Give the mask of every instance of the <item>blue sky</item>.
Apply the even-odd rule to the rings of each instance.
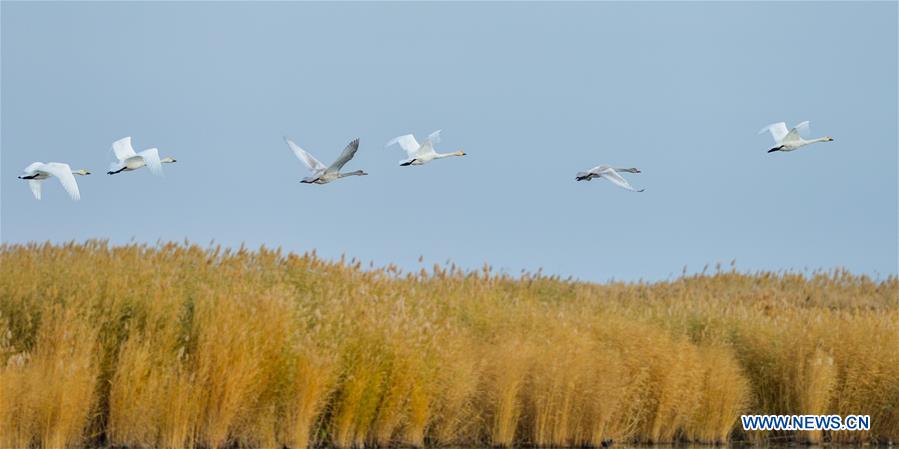
[[[656,280],[735,259],[740,270],[843,268],[884,277],[897,269],[897,4],[836,2],[642,3],[20,3],[2,2],[0,234],[4,243],[102,238],[115,242],[173,240],[276,246],[299,252],[315,249],[326,258],[347,256],[414,269],[421,254],[427,264],[451,260],[468,269],[488,264],[516,275],[523,268],[591,280]],[[322,186],[299,184],[306,171],[281,140],[286,135],[327,163],[353,138],[361,138],[360,151],[346,168],[371,173]],[[18,173],[32,161],[62,161],[95,173],[79,180],[82,201],[71,202],[56,182],[46,183],[43,201],[35,201]],[[179,160],[159,179],[145,171],[105,176],[111,142],[129,134],[138,150],[153,147]],[[411,132],[420,137],[443,128],[442,152],[463,148],[469,155],[417,167],[397,167],[402,151],[383,146],[392,136]],[[811,120],[811,136],[833,136],[835,141],[784,154],[767,154],[771,136],[755,134],[766,123]],[[627,177],[643,194],[627,192],[604,182],[576,183],[574,173],[601,163],[639,167],[644,173]]]

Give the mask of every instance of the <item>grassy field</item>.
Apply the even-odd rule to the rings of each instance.
[[[841,271],[815,274],[714,272],[665,282],[589,284],[536,275],[515,279],[485,269],[468,273],[440,265],[421,273],[402,273],[394,267],[379,269],[268,250],[226,250],[178,244],[112,247],[100,242],[63,245],[16,245],[0,247],[0,446],[57,448],[98,445],[138,447],[275,447],[470,444],[562,446],[596,446],[609,439],[617,442],[726,441],[886,442],[899,440],[899,279],[875,280]],[[871,414],[871,432],[819,434],[746,434],[736,428],[739,414]]]

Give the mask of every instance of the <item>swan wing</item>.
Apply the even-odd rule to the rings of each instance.
[[[789,132],[782,141],[787,142],[797,141],[801,140],[801,136],[808,133],[809,129],[809,121],[805,121],[798,124],[793,128]]]
[[[310,154],[301,148],[292,141],[285,137],[285,141],[296,156],[299,159],[305,164],[310,171],[315,172],[323,171],[327,168],[319,161]]]
[[[759,131],[759,135],[767,131],[770,132],[776,143],[782,143],[783,139],[788,135],[788,130],[784,122],[777,123],[771,124],[763,128]]]
[[[29,186],[34,196],[37,200],[41,200],[41,190],[42,180],[33,179],[28,180]]]
[[[436,152],[434,146],[440,142],[440,135],[441,129],[430,134],[425,142],[420,147],[414,156],[421,157],[431,157],[436,156]]]
[[[329,173],[336,173],[347,163],[352,159],[358,150],[359,146],[359,140],[357,137],[347,145],[339,156],[325,171]]]
[[[608,168],[598,173],[601,177],[624,189],[637,192],[642,192],[643,189],[638,190],[634,188],[629,184],[625,178],[624,178],[613,169]]]
[[[119,161],[123,161],[127,159],[136,155],[131,143],[131,137],[129,136],[113,142],[112,147],[115,156]]]
[[[605,165],[600,165],[585,171],[581,171],[576,174],[576,180],[588,180],[592,179],[597,176],[600,176],[600,173],[604,170],[610,168],[609,166]]]
[[[23,171],[23,173],[27,175],[32,175],[43,166],[46,165],[40,162],[35,162],[27,166]]]
[[[120,170],[125,166],[124,162],[120,161],[116,161],[110,163],[108,171],[113,172],[119,171]]]
[[[429,135],[427,139],[433,145],[435,145],[439,143],[441,139],[440,134],[442,130],[437,130]]]
[[[41,188],[43,180],[41,179],[29,179],[28,181],[30,189],[36,199],[41,200]],[[33,175],[38,171],[42,169],[46,164],[39,162],[34,162],[26,167],[23,171],[23,175],[29,176]]]
[[[392,145],[397,144],[405,151],[410,158],[414,157],[416,153],[417,153],[421,146],[412,134],[407,134],[395,138],[389,141],[386,145],[388,147]]]
[[[74,201],[80,200],[80,194],[77,183],[69,165],[64,163],[52,163],[45,164],[41,170],[46,172],[58,178],[63,187]]]
[[[149,170],[155,175],[162,175],[162,167],[157,148],[151,148],[138,153],[138,154],[144,161]]]

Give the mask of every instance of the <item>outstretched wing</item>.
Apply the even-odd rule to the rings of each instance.
[[[310,154],[301,148],[292,141],[285,137],[284,140],[299,160],[300,159],[310,171],[315,172],[323,171],[327,168],[319,161]]]
[[[436,152],[434,146],[440,142],[440,135],[441,129],[430,134],[425,142],[421,146],[416,153],[416,156],[432,155]]]
[[[602,178],[606,179],[618,186],[625,189],[636,192],[642,192],[643,189],[638,190],[634,188],[621,176],[614,170],[608,167],[599,174]]]
[[[115,161],[110,163],[108,171],[111,172],[116,172],[120,170],[125,166],[124,162],[120,161]]]
[[[334,173],[338,172],[342,167],[352,159],[358,150],[359,144],[359,139],[357,138],[347,145],[340,155],[326,170],[327,173]]]
[[[112,147],[114,153],[116,157],[119,161],[123,161],[127,159],[136,155],[131,143],[131,137],[129,136],[113,142]]]
[[[407,134],[395,138],[389,141],[386,145],[388,147],[394,144],[399,144],[401,148],[405,151],[410,158],[414,157],[420,148],[421,146],[412,134]]]
[[[440,134],[442,130],[437,130],[429,135],[427,139],[429,141],[430,141],[432,145],[435,145],[439,143],[441,139]]]
[[[783,141],[786,142],[797,141],[801,139],[801,135],[807,133],[809,129],[809,121],[805,121],[798,124],[793,128],[789,132],[784,138]]]
[[[40,168],[46,164],[39,162],[35,162],[27,166],[23,171],[23,173],[27,175],[33,175],[35,171],[39,170]]]
[[[762,128],[759,132],[760,135],[766,131],[770,132],[776,143],[780,144],[787,135],[788,131],[785,122],[778,122],[780,123],[775,123]]]
[[[37,200],[41,200],[41,186],[43,180],[35,179],[28,180],[29,186],[34,196]]]
[[[45,166],[40,169],[58,178],[63,187],[74,201],[80,200],[80,194],[77,183],[68,164],[52,162],[43,165]]]
[[[158,153],[158,149],[154,148],[150,148],[139,153],[138,154],[144,161],[149,170],[155,175],[162,175],[162,167],[160,159]]]

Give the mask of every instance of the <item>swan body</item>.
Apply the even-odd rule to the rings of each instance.
[[[46,163],[38,162],[34,162],[25,168],[22,175],[18,176],[19,179],[28,180],[30,188],[35,198],[41,200],[41,192],[42,182],[51,177],[56,177],[72,199],[76,201],[80,199],[80,193],[74,175],[78,175],[85,176],[91,173],[84,169],[72,171],[68,164],[55,162]]]
[[[600,165],[585,172],[579,172],[576,176],[576,181],[589,181],[595,178],[603,178],[624,189],[636,192],[642,192],[646,189],[635,189],[618,172],[641,173],[640,169],[634,168],[613,168],[607,165]]]
[[[326,166],[319,161],[292,141],[285,137],[286,144],[313,174],[308,177],[304,178],[299,182],[313,184],[326,184],[341,178],[349,176],[364,176],[368,174],[362,170],[358,170],[341,174],[340,169],[353,158],[358,150],[359,144],[358,138],[350,142],[345,148],[340,155],[330,166]]]
[[[762,128],[758,133],[770,132],[774,140],[776,145],[767,152],[770,153],[778,151],[789,152],[814,143],[823,142],[829,142],[835,140],[830,137],[824,137],[806,140],[801,137],[801,133],[808,131],[810,121],[804,121],[789,130],[784,122],[775,123]]]
[[[169,157],[160,159],[157,148],[152,148],[139,152],[135,152],[131,144],[131,136],[116,141],[111,145],[117,161],[111,163],[107,174],[111,175],[120,173],[124,171],[133,171],[146,166],[155,175],[162,175],[162,163],[175,163],[176,159]]]
[[[449,153],[437,153],[433,146],[440,142],[440,129],[430,134],[424,144],[419,144],[412,134],[402,135],[391,140],[385,145],[388,147],[394,144],[398,144],[406,152],[408,157],[399,162],[399,166],[422,165],[433,160],[456,156],[466,156],[465,152],[461,150]]]

